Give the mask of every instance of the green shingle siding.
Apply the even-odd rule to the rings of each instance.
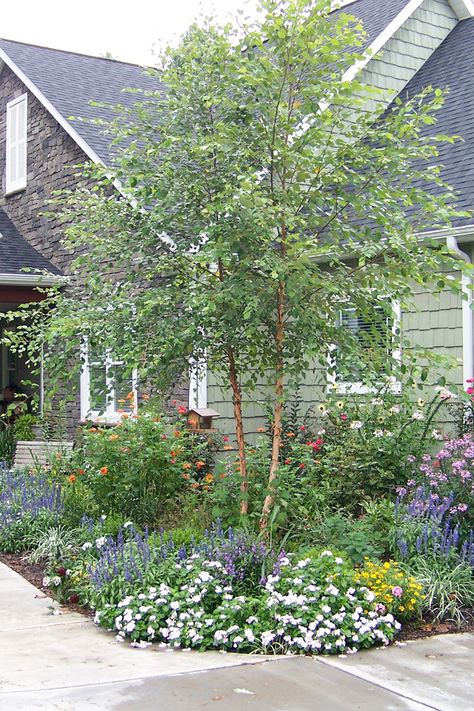
[[[361,73],[361,82],[378,87],[387,92],[382,103],[386,104],[401,91],[432,53],[442,42],[457,23],[457,19],[447,1],[431,0],[426,0],[384,46],[381,52],[375,56]],[[373,100],[369,100],[369,105],[373,105]]]

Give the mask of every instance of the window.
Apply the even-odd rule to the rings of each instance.
[[[400,325],[400,309],[398,303],[374,304],[372,309],[363,312],[355,308],[349,307],[340,310],[338,327],[347,329],[359,348],[360,357],[346,356],[336,347],[332,349],[329,357],[330,369],[328,376],[329,385],[342,393],[359,393],[370,392],[371,388],[368,383],[374,380],[377,375],[382,379],[387,378],[392,380],[394,389],[398,391],[399,385],[391,375],[393,360],[400,360],[400,352],[398,344],[398,337]]]
[[[7,103],[6,153],[6,192],[11,193],[25,188],[27,183],[27,95],[25,94]]]
[[[106,421],[117,421],[123,413],[135,414],[137,410],[137,379],[135,370],[131,376],[127,373],[123,361],[113,359],[110,353],[101,356],[88,348],[87,343],[84,343],[82,352],[83,366],[81,374],[81,419],[102,419]]]

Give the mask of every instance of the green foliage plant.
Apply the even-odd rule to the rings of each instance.
[[[403,311],[413,303],[413,282],[428,290],[461,289],[450,273],[471,268],[448,253],[446,246],[417,237],[422,230],[449,227],[452,218],[459,215],[452,190],[443,181],[439,166],[439,145],[457,140],[436,133],[436,112],[444,103],[443,91],[431,88],[395,104],[380,121],[381,101],[371,111],[367,99],[382,98],[374,88],[363,85],[359,72],[341,81],[347,70],[364,58],[365,31],[347,8],[333,14],[331,0],[260,0],[258,19],[235,28],[209,21],[191,26],[178,46],[165,50],[155,75],[167,89],[148,93],[130,110],[123,109],[109,128],[118,151],[116,165],[85,167],[82,178],[97,185],[64,194],[57,205],[68,225],[64,247],[78,255],[72,264],[70,289],[49,291],[45,300],[5,316],[20,323],[8,337],[11,346],[26,349],[33,364],[44,345],[46,368],[53,381],[77,376],[81,365],[77,356],[84,337],[100,351],[109,351],[164,390],[180,374],[188,372],[190,358],[198,371],[204,362],[232,395],[239,460],[241,514],[247,514],[249,484],[242,404],[243,396],[264,382],[270,390],[273,413],[272,444],[260,524],[265,530],[276,498],[282,436],[282,412],[292,383],[316,363],[326,369],[331,344],[364,368],[366,381],[381,377],[376,363],[393,373],[398,364],[376,337],[371,349],[364,348],[339,322],[340,309],[348,302],[369,320],[387,297],[398,301]],[[125,198],[110,189],[115,178]]]
[[[454,621],[459,627],[465,619],[470,619],[474,605],[474,577],[472,567],[466,563],[459,563],[453,566],[448,560],[441,558],[427,558],[419,557],[410,564],[408,569],[422,587],[424,594],[422,605],[424,612],[432,616],[435,621],[447,620]]]

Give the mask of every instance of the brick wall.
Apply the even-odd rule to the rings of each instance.
[[[0,206],[6,212],[21,234],[34,248],[66,274],[72,258],[60,245],[65,225],[59,216],[47,216],[40,214],[48,209],[47,202],[56,190],[74,187],[78,182],[76,166],[86,161],[87,157],[82,150],[8,67],[4,66],[0,76],[0,173],[1,179]],[[24,93],[28,94],[27,184],[25,189],[11,195],[5,196],[5,174],[6,106],[8,102]],[[66,426],[70,435],[74,434],[80,415],[79,390],[78,384],[71,389],[62,388],[58,396],[66,413]],[[180,381],[166,399],[169,403],[174,399],[187,405],[187,382]]]

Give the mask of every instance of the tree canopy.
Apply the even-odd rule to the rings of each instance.
[[[273,401],[273,446],[268,495],[262,517],[263,528],[268,520],[279,463],[282,409],[289,389],[315,361],[327,367],[328,352],[335,346],[357,365],[367,382],[380,376],[376,351],[382,349],[386,367],[387,348],[375,338],[371,353],[352,336],[339,318],[341,308],[350,304],[368,317],[394,299],[405,309],[412,303],[414,282],[430,289],[459,288],[449,273],[461,267],[444,245],[418,238],[423,229],[448,226],[456,213],[454,193],[442,180],[437,162],[439,142],[456,139],[436,134],[436,111],[445,100],[442,91],[430,87],[403,102],[397,100],[380,116],[383,97],[346,71],[361,59],[365,36],[360,23],[346,11],[331,12],[331,0],[261,0],[258,21],[221,27],[210,20],[192,26],[177,47],[165,51],[155,75],[167,89],[139,95],[134,110],[119,109],[116,120],[108,129],[118,152],[114,167],[84,166],[83,178],[95,180],[95,188],[80,187],[57,197],[68,223],[64,244],[74,255],[69,288],[52,292],[47,300],[27,309],[28,319],[16,335],[34,358],[43,343],[47,369],[54,377],[78,376],[71,364],[83,338],[104,352],[108,349],[164,389],[174,375],[188,371],[190,360],[206,365],[232,393],[242,480],[242,513],[246,512],[247,481],[241,398],[263,380]]]

